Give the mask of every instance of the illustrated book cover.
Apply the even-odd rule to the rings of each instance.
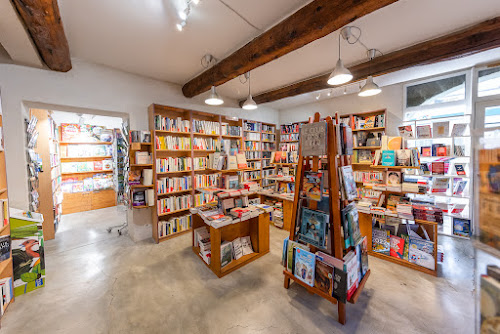
[[[396,155],[394,150],[384,150],[386,151],[382,151],[382,166],[395,166],[396,164]]]
[[[315,255],[309,251],[299,248],[297,248],[295,252],[295,266],[294,275],[299,279],[310,286],[314,286],[315,264]]]
[[[442,122],[437,122],[433,124],[433,137],[435,138],[439,138],[448,137],[449,135],[449,121],[444,121]]]
[[[424,125],[420,126],[417,126],[417,138],[432,138],[431,127],[430,125]]]
[[[314,278],[314,286],[316,287],[330,296],[332,296],[333,292],[333,283],[334,267],[323,261],[323,260],[320,256],[316,255],[315,273]]]
[[[346,196],[349,201],[354,200],[357,196],[357,192],[356,183],[354,179],[352,165],[347,165],[349,166],[345,166],[341,167],[342,174],[343,180],[343,184]]]
[[[323,212],[317,211],[302,207],[301,218],[301,223],[299,233],[299,240],[310,244],[315,247],[324,249],[326,246],[326,236],[329,220],[329,215]]]
[[[306,171],[304,174],[304,180],[303,187],[305,195],[308,199],[316,201],[321,201],[323,189],[323,173],[321,172]]]

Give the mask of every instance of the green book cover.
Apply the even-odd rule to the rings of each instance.
[[[395,151],[393,150],[385,150],[383,151],[382,152],[382,165],[385,166],[395,166],[396,164],[396,158]]]

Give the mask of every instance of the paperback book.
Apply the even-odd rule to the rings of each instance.
[[[464,136],[464,134],[468,124],[464,123],[458,123],[453,125],[451,136],[454,137],[459,137]]]
[[[396,164],[396,155],[394,150],[384,150],[386,151],[382,151],[382,166],[395,166]]]
[[[439,138],[448,137],[449,135],[449,121],[444,121],[442,122],[437,122],[433,124],[433,137],[435,138]]]
[[[224,241],[221,245],[221,251],[220,249],[221,255],[221,267],[225,267],[227,265],[232,262],[233,256],[232,258],[233,251],[232,247],[232,243],[227,241]]]
[[[387,230],[380,228],[373,227],[372,230],[372,249],[374,252],[381,253],[386,255],[390,255],[390,232]]]
[[[455,165],[456,174],[462,176],[466,175],[465,168],[464,164],[455,164],[454,167]]]
[[[346,196],[347,200],[351,201],[355,199],[357,196],[357,190],[356,185],[353,174],[352,165],[347,165],[349,166],[345,166],[341,167],[343,186]]]
[[[461,218],[453,217],[453,234],[456,235],[464,237],[470,237],[471,230],[470,227],[470,220]]]
[[[308,251],[297,247],[295,254],[295,268],[294,275],[299,279],[310,286],[314,286],[315,264],[315,255]]]
[[[417,138],[432,138],[431,127],[430,125],[424,125],[420,126],[417,126]]]
[[[306,171],[305,173],[303,187],[305,195],[308,199],[316,201],[321,201],[323,190],[323,172],[318,172]]]
[[[330,296],[333,294],[333,283],[334,267],[325,262],[324,262],[323,258],[316,254],[316,259],[314,281],[314,286],[316,287]]]
[[[310,244],[315,247],[324,249],[326,246],[326,236],[329,220],[329,215],[323,212],[317,211],[302,207],[301,218],[301,223],[299,233],[299,240]]]
[[[400,136],[404,138],[414,138],[412,127],[411,125],[406,125],[408,126],[399,126],[398,128]]]

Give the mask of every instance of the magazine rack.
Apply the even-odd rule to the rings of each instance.
[[[345,251],[349,251],[351,249],[344,249],[344,244],[341,232],[341,210],[350,203],[340,199],[340,183],[338,171],[341,166],[351,165],[350,156],[339,155],[337,143],[337,139],[336,127],[338,124],[338,116],[337,113],[334,120],[329,116],[324,120],[320,121],[320,114],[316,113],[313,120],[309,123],[327,122],[327,158],[329,209],[329,226],[327,238],[327,249],[322,251],[338,259],[343,259]],[[302,156],[301,143],[299,143],[299,157],[296,176],[295,196],[294,200],[292,216],[292,224],[290,232],[289,240],[298,241],[298,234],[297,221],[300,197],[303,187],[304,172],[308,170],[316,172],[320,169],[321,158],[317,156],[311,157],[306,157]],[[305,287],[309,293],[316,294],[328,300],[334,304],[338,304],[338,321],[342,324],[346,324],[346,305],[342,302],[315,287],[311,287],[295,277],[292,273],[284,270],[284,287],[288,290],[291,278],[297,283]],[[357,301],[370,274],[370,270],[368,270],[363,278],[360,282],[356,291],[348,301],[353,304]],[[308,209],[316,210],[318,203],[315,201],[309,201]],[[315,253],[318,249],[310,245],[311,252]]]

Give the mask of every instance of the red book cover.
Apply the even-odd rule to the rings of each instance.
[[[447,147],[437,147],[436,152],[437,156],[447,156]]]
[[[404,252],[405,240],[399,237],[392,235],[390,237],[390,255],[394,257],[402,259],[403,257]]]
[[[432,165],[432,174],[435,175],[444,175],[445,173],[445,167],[444,162],[433,162]]]
[[[432,153],[432,151],[431,147],[422,147],[422,156],[426,157],[430,157]]]

